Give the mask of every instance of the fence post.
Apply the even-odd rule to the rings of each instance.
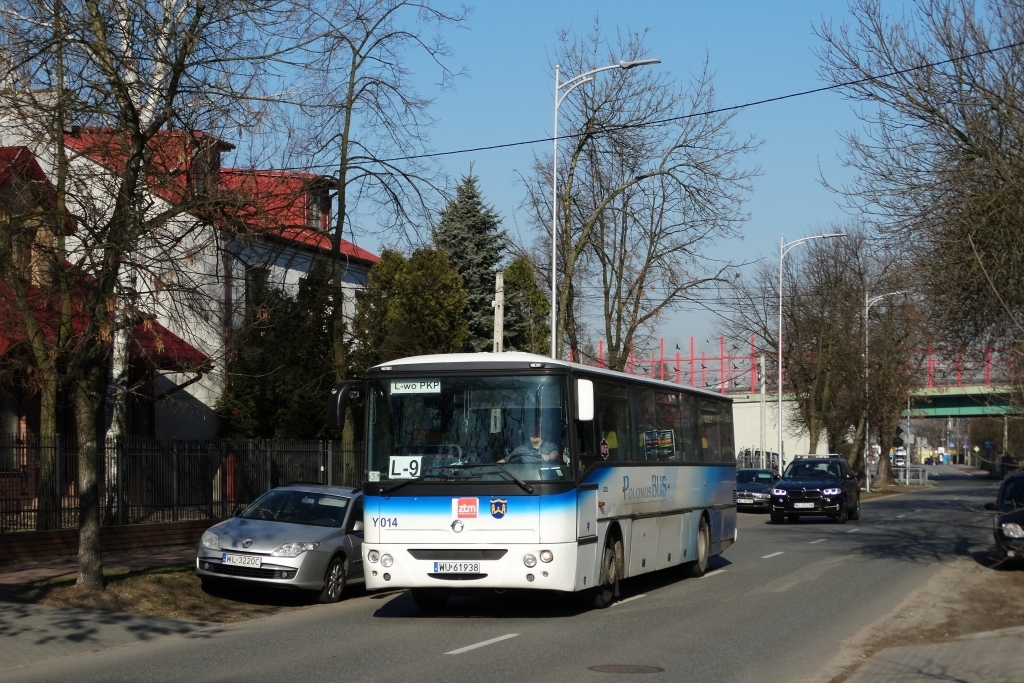
[[[331,440],[326,440],[327,471],[327,482],[329,486],[333,485],[333,444]]]
[[[119,435],[115,441],[116,484],[116,488],[117,524],[121,525],[126,524],[124,506],[126,499],[124,488],[124,477],[123,473],[124,465],[125,438]]]
[[[178,477],[178,440],[172,441],[172,465],[173,469],[172,476],[172,521],[179,521],[179,486]]]

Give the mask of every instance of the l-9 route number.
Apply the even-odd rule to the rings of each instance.
[[[403,479],[414,478],[420,476],[422,456],[390,456],[389,478],[394,479]]]

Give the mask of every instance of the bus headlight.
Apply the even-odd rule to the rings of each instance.
[[[546,563],[550,563],[553,559],[553,553],[549,550],[542,550],[539,554],[540,561]]]
[[[392,556],[388,554],[381,555],[380,561],[381,565],[386,568],[392,566],[393,560]]]
[[[370,550],[368,553],[367,558],[370,563],[377,563],[380,558],[380,553],[376,550]]]
[[[523,559],[525,566],[529,568],[536,566],[537,562],[537,558],[531,554],[526,554]]]

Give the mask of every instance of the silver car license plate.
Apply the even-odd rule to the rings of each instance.
[[[263,560],[259,557],[243,555],[233,555],[224,553],[222,556],[222,563],[224,564],[256,568],[260,568]]]
[[[480,562],[433,562],[433,573],[480,573]]]
[[[737,502],[739,504],[753,504],[754,501],[751,499],[738,499]]]
[[[794,509],[814,509],[814,503],[810,502],[798,502],[793,504]]]

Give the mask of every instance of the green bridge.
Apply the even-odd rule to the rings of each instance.
[[[1005,386],[979,386],[941,387],[920,388],[912,391],[911,413],[914,418],[976,417],[998,416],[1017,414],[1010,402],[1012,388]],[[908,411],[903,411],[902,416],[906,417]]]

